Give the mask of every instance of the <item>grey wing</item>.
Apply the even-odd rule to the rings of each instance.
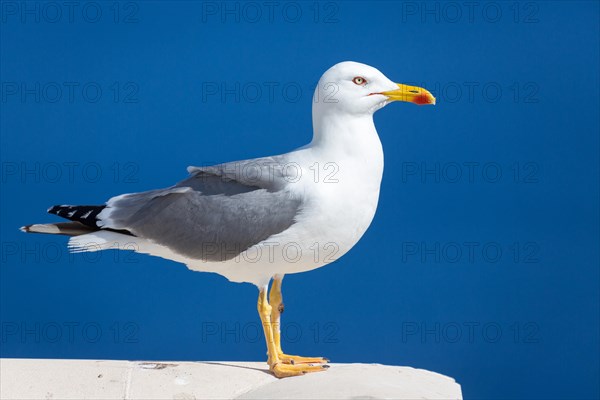
[[[188,172],[192,175],[175,186],[190,186],[196,189],[213,193],[221,191],[233,191],[242,187],[258,187],[275,191],[283,188],[288,183],[297,182],[302,174],[300,166],[295,162],[284,161],[283,156],[276,156],[235,162],[203,167],[188,167]],[[219,177],[219,181],[213,181],[212,177]],[[221,184],[227,181],[227,185]]]
[[[293,198],[287,189],[273,189],[282,185],[271,179],[252,185],[238,181],[233,174],[227,175],[216,170],[218,166],[195,169],[189,178],[170,188],[119,196],[109,200],[106,209],[98,216],[103,229],[126,230],[139,237],[147,239],[164,246],[185,257],[209,261],[224,261],[235,257],[252,246],[288,228],[294,223],[301,205],[299,200]]]

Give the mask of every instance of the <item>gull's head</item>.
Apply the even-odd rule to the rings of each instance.
[[[420,105],[435,104],[435,97],[428,91],[419,87],[395,83],[378,70],[370,66],[355,62],[348,61],[336,64],[324,73],[318,84],[313,101],[313,113],[327,113],[331,112],[354,115],[371,115],[376,111],[393,101],[409,102]]]

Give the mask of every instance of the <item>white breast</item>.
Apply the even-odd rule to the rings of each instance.
[[[291,183],[288,187],[294,194],[303,200],[303,210],[298,216],[295,224],[286,231],[272,237],[267,241],[280,243],[284,246],[298,248],[302,253],[302,257],[290,261],[290,257],[283,256],[275,259],[272,264],[263,266],[274,273],[285,274],[308,271],[322,266],[338,259],[353,247],[367,230],[372,221],[376,211],[383,170],[383,154],[380,141],[373,127],[373,132],[368,132],[354,141],[357,151],[350,151],[346,148],[334,147],[308,147],[300,152],[290,153],[290,157],[302,167],[302,178],[297,182]],[[286,252],[281,248],[276,252]]]

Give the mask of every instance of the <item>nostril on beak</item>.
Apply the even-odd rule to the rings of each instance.
[[[416,90],[411,90],[408,92],[417,94],[420,93]]]

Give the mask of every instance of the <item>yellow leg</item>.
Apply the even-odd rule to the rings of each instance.
[[[288,364],[315,363],[326,363],[330,361],[322,357],[304,357],[293,355],[288,355],[283,353],[281,346],[280,322],[281,316],[284,310],[284,306],[281,289],[283,276],[276,276],[273,281],[269,297],[269,300],[272,308],[271,311],[271,319],[274,342],[277,353],[279,358],[283,363]]]
[[[300,364],[296,365],[284,364],[280,359],[275,344],[271,319],[272,308],[269,304],[267,298],[267,287],[260,290],[257,307],[262,322],[267,346],[269,367],[275,376],[279,378],[301,375],[310,372],[314,372],[323,371],[329,365],[321,365]]]

